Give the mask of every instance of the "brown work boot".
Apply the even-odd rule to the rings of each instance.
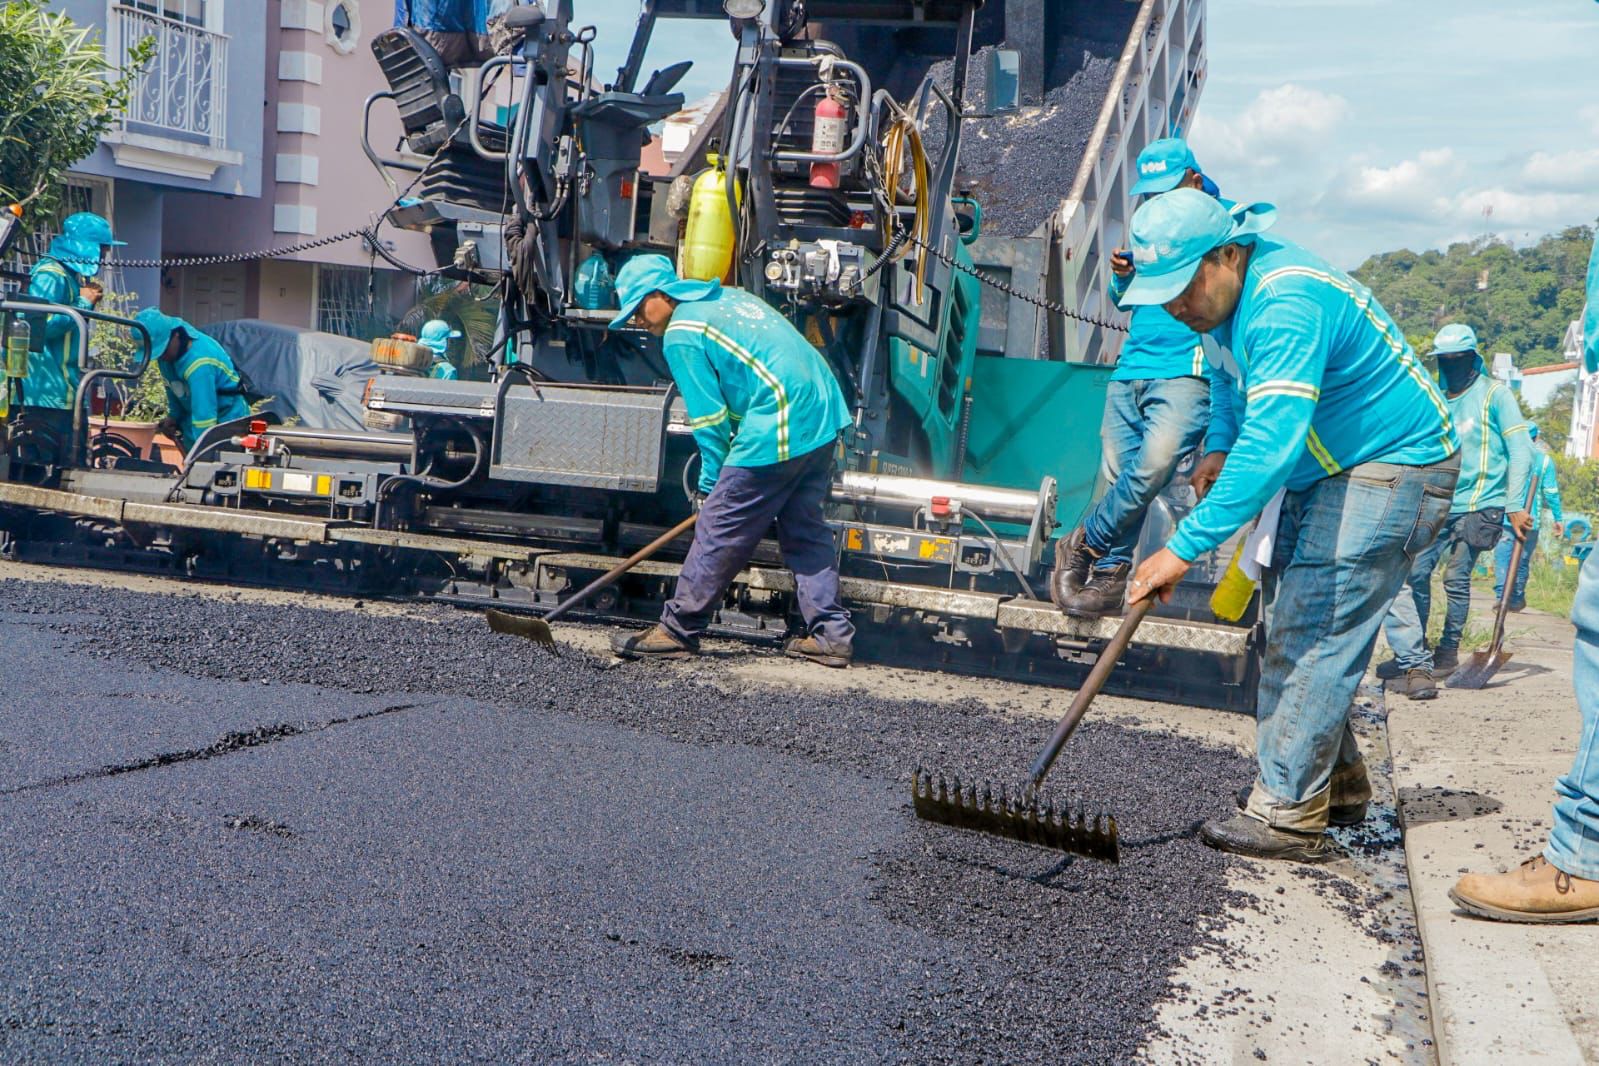
[[[1085,529],[1080,525],[1067,536],[1057,541],[1055,549],[1055,567],[1049,582],[1051,600],[1064,611],[1068,599],[1080,589],[1088,578],[1090,567],[1099,556],[1087,546]]]
[[[649,630],[614,635],[611,640],[612,651],[617,657],[627,659],[681,659],[698,655],[698,649],[681,641],[662,626],[658,624]]]
[[[1457,669],[1459,665],[1459,655],[1458,648],[1452,647],[1439,647],[1434,649],[1433,656],[1433,672],[1435,676],[1446,677]]]
[[[1313,863],[1325,862],[1338,856],[1338,851],[1325,833],[1305,833],[1275,828],[1257,819],[1241,814],[1226,820],[1214,819],[1202,823],[1199,832],[1200,839],[1207,845],[1217,850],[1257,858]]]
[[[1064,613],[1072,617],[1093,618],[1122,613],[1127,584],[1131,569],[1130,564],[1122,563],[1108,569],[1093,569],[1082,587],[1068,598],[1062,606]]]
[[[814,636],[794,637],[785,643],[784,654],[790,657],[806,659],[825,666],[836,668],[847,668],[852,660],[852,647],[847,645],[841,647],[825,644]]]
[[[1599,920],[1599,881],[1575,877],[1558,869],[1540,855],[1524,862],[1516,869],[1496,875],[1470,874],[1461,878],[1449,893],[1451,900],[1468,913],[1493,920],[1532,923],[1567,923]]]
[[[1385,686],[1387,691],[1404,695],[1412,700],[1429,700],[1437,698],[1438,691],[1433,673],[1424,667],[1408,670],[1404,677],[1386,682]]]

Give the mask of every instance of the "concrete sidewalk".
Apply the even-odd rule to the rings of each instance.
[[[1515,655],[1486,690],[1443,689],[1435,702],[1414,702],[1388,694],[1388,731],[1412,888],[1425,951],[1435,1033],[1442,1063],[1599,1063],[1599,925],[1544,926],[1495,923],[1472,918],[1456,910],[1446,894],[1463,872],[1508,869],[1542,850],[1549,830],[1554,779],[1570,767],[1580,725],[1571,681],[1573,628],[1567,619],[1530,611],[1509,618],[1506,645]]]

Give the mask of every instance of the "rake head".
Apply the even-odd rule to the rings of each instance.
[[[986,784],[963,786],[958,777],[952,783],[918,769],[913,778],[913,808],[919,819],[986,833],[1114,863],[1120,861],[1116,819],[1108,813],[1096,812],[1091,818],[1080,805],[1075,812],[1063,805],[1058,812],[1052,804],[1038,800],[1025,791],[1012,799],[1002,787],[997,794]]]

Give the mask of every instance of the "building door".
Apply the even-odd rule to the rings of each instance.
[[[179,315],[197,327],[220,321],[232,320],[246,317],[246,266],[242,264],[222,264],[213,266],[184,268],[180,277],[181,295]]]

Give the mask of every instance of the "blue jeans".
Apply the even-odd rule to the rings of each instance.
[[[1538,545],[1539,531],[1535,528],[1528,535],[1516,573],[1510,602],[1513,607],[1525,605],[1525,590],[1528,579],[1530,563]],[[1495,595],[1496,601],[1501,597],[1515,540],[1508,526],[1495,549]]]
[[[1443,531],[1430,548],[1416,558],[1404,585],[1390,607],[1384,624],[1384,634],[1401,669],[1433,668],[1433,655],[1426,642],[1426,633],[1430,612],[1432,575],[1442,557],[1447,556],[1444,585],[1447,600],[1445,621],[1437,648],[1458,649],[1469,613],[1472,572],[1481,553],[1464,542],[1457,534],[1457,527],[1464,514],[1450,515]]]
[[[1572,614],[1577,629],[1573,676],[1581,720],[1581,733],[1572,770],[1557,781],[1552,833],[1544,854],[1549,863],[1572,876],[1599,881],[1599,552],[1592,552],[1583,563]]]
[[[1167,485],[1180,461],[1202,443],[1209,419],[1209,382],[1196,376],[1169,379],[1113,381],[1109,384],[1102,424],[1102,475],[1109,488],[1084,521],[1086,545],[1101,555],[1094,569],[1107,569],[1130,562],[1147,507]]]
[[[1271,568],[1264,575],[1266,645],[1257,702],[1259,776],[1245,813],[1276,827],[1315,833],[1326,828],[1329,802],[1357,803],[1371,796],[1358,747],[1347,717],[1353,698],[1370,659],[1383,615],[1418,557],[1435,541],[1447,518],[1458,473],[1457,459],[1426,467],[1368,463],[1285,496]]]
[[[809,633],[830,648],[849,648],[855,632],[847,611],[840,603],[836,548],[832,531],[824,519],[823,508],[833,477],[833,445],[828,445],[799,457],[763,467],[723,467],[712,491],[703,502],[693,538],[672,599],[664,607],[660,624],[680,640],[696,648],[735,575],[748,563],[760,541],[774,523],[784,563],[794,574],[799,605]]]

